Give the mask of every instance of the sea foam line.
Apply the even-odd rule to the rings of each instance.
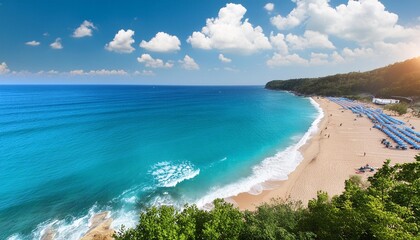
[[[309,98],[312,105],[316,108],[318,113],[316,118],[313,122],[308,130],[298,142],[277,153],[273,156],[265,159],[259,164],[253,167],[251,176],[243,178],[236,182],[224,186],[212,188],[207,195],[199,199],[196,203],[199,208],[204,208],[216,198],[226,198],[238,195],[240,193],[247,192],[256,195],[261,193],[264,189],[262,183],[275,180],[286,180],[291,172],[293,172],[303,159],[303,156],[299,150],[318,130],[318,125],[324,116],[324,112],[317,102],[311,98]]]

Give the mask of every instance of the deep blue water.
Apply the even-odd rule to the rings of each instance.
[[[116,227],[122,223],[129,226],[135,223],[138,213],[142,207],[154,204],[171,204],[196,203],[202,206],[215,197],[225,197],[237,191],[248,190],[260,182],[271,178],[284,178],[296,164],[293,154],[282,158],[280,153],[298,141],[310,127],[317,116],[317,110],[308,99],[294,96],[287,93],[266,90],[262,87],[178,87],[156,86],[0,86],[0,240],[9,237],[26,239],[39,238],[41,232],[48,227],[55,229],[58,239],[76,239],[88,229],[87,222],[92,215],[103,210],[110,210]]]

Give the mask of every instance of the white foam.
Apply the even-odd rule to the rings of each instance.
[[[299,150],[312,136],[312,135],[318,131],[318,125],[323,117],[324,115],[323,111],[318,104],[311,98],[309,98],[310,102],[314,105],[318,112],[318,113],[316,118],[308,130],[298,142],[273,156],[265,159],[259,164],[252,168],[252,175],[241,179],[234,183],[223,186],[213,187],[208,194],[203,197],[196,202],[198,207],[204,208],[216,198],[226,198],[238,195],[239,193],[248,192],[252,194],[260,194],[264,189],[264,182],[272,180],[286,180],[291,172],[294,171],[299,164],[303,159],[303,157]]]
[[[32,239],[39,239],[50,229],[55,232],[54,239],[59,240],[76,240],[81,238],[89,229],[89,222],[92,217],[99,212],[96,205],[93,205],[89,210],[87,214],[81,217],[69,217],[69,219],[60,219],[50,220],[42,223],[38,225],[36,229],[32,231]]]
[[[117,230],[123,225],[127,228],[134,228],[138,222],[139,217],[139,213],[138,210],[131,210],[129,211],[121,209],[120,210],[113,212],[112,211],[111,217],[113,217],[113,220],[111,226],[112,229]]]
[[[14,234],[10,236],[6,239],[9,240],[18,240],[23,239],[21,238],[23,237],[18,234]]]
[[[78,240],[88,232],[91,226],[90,219],[97,214],[105,211],[109,212],[107,217],[112,217],[113,219],[111,226],[113,229],[117,230],[123,225],[129,228],[134,228],[138,221],[138,210],[129,210],[121,209],[117,211],[111,211],[108,209],[100,209],[95,205],[91,208],[90,208],[87,214],[79,218],[73,217],[69,219],[52,220],[39,224],[36,229],[33,230],[31,236],[23,236],[15,234],[9,237],[8,240],[29,239],[40,239],[50,228],[55,234],[54,239],[59,240]],[[133,201],[135,202],[135,198]]]
[[[154,165],[150,173],[154,178],[157,182],[159,187],[175,187],[179,183],[185,180],[192,179],[200,173],[200,169],[195,169],[194,165],[188,161],[184,161],[180,163],[160,162]]]

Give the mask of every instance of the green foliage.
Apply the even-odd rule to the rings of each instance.
[[[408,105],[408,104],[403,102],[401,103],[386,105],[384,108],[388,110],[394,111],[398,113],[400,115],[407,113]]]
[[[367,72],[353,72],[345,74],[340,74],[317,78],[308,78],[285,80],[277,80],[271,81],[266,84],[266,88],[291,91],[301,94],[310,95],[335,96],[348,96],[357,95],[363,93],[369,93],[379,97],[403,96],[407,97],[412,96],[420,96],[420,58],[414,58],[401,63],[397,63],[392,65]]]
[[[272,202],[263,204],[257,208],[257,210],[252,212],[248,211],[244,212],[244,216],[245,226],[241,235],[241,239],[269,240],[270,239],[315,239],[315,235],[311,232],[300,231],[299,223],[302,219],[306,210],[302,206],[300,202],[287,202],[279,200],[273,200]]]
[[[319,192],[317,198],[310,200],[306,208],[299,202],[294,202],[277,200],[261,205],[254,211],[240,211],[232,205],[219,199],[214,201],[214,208],[209,211],[201,210],[194,206],[185,206],[182,211],[177,211],[174,207],[164,206],[159,208],[153,207],[140,214],[140,223],[133,229],[121,229],[114,236],[117,240],[124,239],[180,239],[184,240],[203,239],[225,239],[266,240],[283,239],[287,240],[334,239],[385,239],[420,239],[420,154],[414,162],[390,166],[390,160],[385,161],[383,167],[365,183],[360,177],[354,176],[345,182],[345,190],[341,195],[330,198],[327,193]]]
[[[243,226],[242,213],[238,209],[233,207],[233,205],[225,202],[221,199],[216,199],[214,202],[214,209],[208,212],[208,216],[207,220],[204,224],[203,233],[203,239],[215,240],[216,239],[238,239],[239,235],[242,230]]]

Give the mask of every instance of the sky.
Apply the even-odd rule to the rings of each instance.
[[[156,0],[152,1],[68,0],[51,1],[43,0],[0,0],[0,84],[126,84],[181,85],[262,85],[271,80],[322,76],[339,73],[370,70],[420,55],[420,1],[416,0],[267,0],[228,1],[216,0]]]

